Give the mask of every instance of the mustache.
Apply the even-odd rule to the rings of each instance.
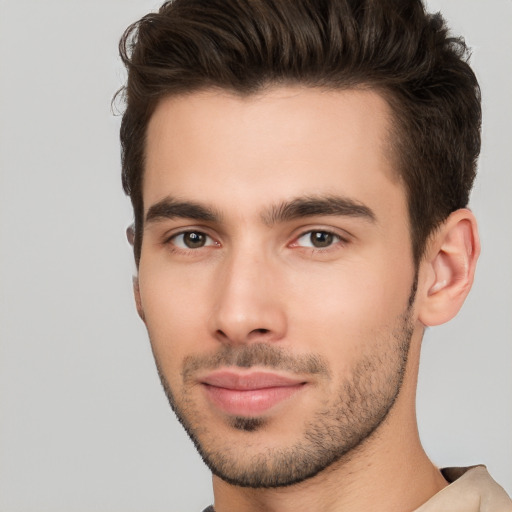
[[[300,374],[309,374],[329,377],[330,373],[325,359],[315,354],[293,355],[281,347],[262,343],[256,343],[247,345],[233,346],[226,346],[212,354],[206,355],[188,356],[184,359],[182,373],[184,382],[192,380],[194,375],[201,370],[214,370],[226,366],[231,366],[241,368],[250,368],[254,366],[261,366],[271,369],[289,371]]]

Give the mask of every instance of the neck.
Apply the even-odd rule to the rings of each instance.
[[[339,512],[344,511],[375,510],[377,505],[379,512],[412,512],[447,485],[439,470],[429,460],[422,447],[419,438],[414,407],[417,367],[407,369],[409,374],[405,381],[399,396],[388,416],[376,431],[359,446],[343,458],[314,477],[303,482],[288,487],[265,489],[255,489],[233,486],[214,476],[213,481],[216,512],[228,512],[235,509],[239,512]],[[410,353],[411,361],[418,361],[417,354]]]
[[[447,485],[439,471],[428,459],[422,449],[412,457],[417,448],[404,443],[400,452],[392,450],[387,454],[377,454],[371,459],[355,456],[350,460],[340,461],[309,480],[292,486],[272,489],[253,489],[236,487],[226,483],[214,476],[215,512],[227,512],[235,509],[239,512],[321,512],[368,510],[375,510],[376,503],[380,512],[409,512],[417,508]]]

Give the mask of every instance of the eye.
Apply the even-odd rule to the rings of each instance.
[[[305,233],[297,239],[296,245],[298,246],[315,248],[318,249],[330,247],[332,245],[341,241],[342,241],[341,237],[335,234],[328,231],[316,230]]]
[[[209,236],[199,231],[187,231],[175,235],[171,237],[169,241],[176,247],[182,249],[197,249],[208,246],[212,246],[217,245],[215,241]]]

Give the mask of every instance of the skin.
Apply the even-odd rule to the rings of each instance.
[[[456,314],[470,288],[479,247],[474,218],[467,209],[454,212],[432,238],[418,270],[413,263],[406,199],[388,139],[393,114],[380,94],[367,90],[326,91],[296,87],[275,87],[245,99],[217,89],[161,100],[148,126],[143,197],[146,215],[139,272],[135,285],[137,308],[147,327],[157,365],[174,408],[204,454],[214,459],[224,458],[223,477],[213,476],[216,511],[360,510],[407,511],[418,507],[447,484],[421,448],[415,418],[415,394],[421,338],[425,326],[444,322]],[[201,380],[214,368],[233,368],[242,373],[270,367],[281,376],[300,380],[300,390],[267,410],[241,415],[236,419],[216,405]],[[326,438],[345,449],[324,470],[288,487],[252,488],[233,484],[232,477],[253,468],[256,459],[268,470],[278,451],[293,454],[298,449],[312,449],[306,434],[314,427]],[[321,213],[282,215],[282,206],[304,198],[322,203]],[[288,366],[275,361],[268,365],[258,355],[261,346],[288,359]],[[347,209],[326,213],[325,201],[342,198]],[[238,367],[240,354],[253,357],[248,369]],[[311,232],[327,241],[324,247],[312,247]],[[347,389],[360,392],[354,404],[349,402]],[[300,361],[320,361],[320,372]],[[205,242],[196,244],[198,233]]]

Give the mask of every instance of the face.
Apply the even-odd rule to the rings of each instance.
[[[157,366],[171,405],[212,471],[226,481],[242,486],[265,487],[288,485],[301,481],[348,457],[380,427],[398,397],[407,362],[408,347],[416,325],[413,308],[415,271],[412,258],[406,200],[387,144],[391,112],[379,94],[369,91],[329,91],[292,87],[273,89],[244,99],[221,91],[208,91],[162,100],[148,126],[143,194],[145,217],[137,296],[139,309],[147,326]]]

